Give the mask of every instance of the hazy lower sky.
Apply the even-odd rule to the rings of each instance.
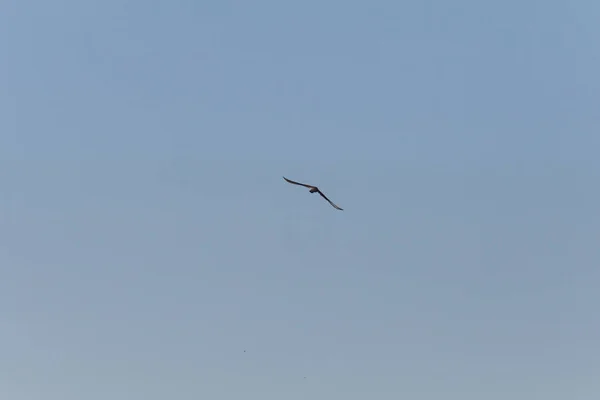
[[[12,400],[304,399],[519,400],[592,400],[600,398],[600,2],[589,0],[559,1],[280,1],[4,0],[0,6],[0,396]],[[307,189],[285,183],[282,176],[320,186],[345,211],[338,211]]]

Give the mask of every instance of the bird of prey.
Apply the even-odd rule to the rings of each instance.
[[[310,189],[309,192],[312,193],[318,193],[326,200],[335,208],[339,210],[344,210],[335,204],[330,200],[320,191],[318,187],[293,181],[283,177],[286,181],[292,184],[298,185],[306,187]]]

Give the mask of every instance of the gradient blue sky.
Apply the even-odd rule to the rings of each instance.
[[[600,45],[600,1],[312,1],[27,1],[5,0],[0,6],[0,303],[0,397],[13,400],[154,399],[244,399],[579,400],[600,398]],[[338,212],[317,196],[283,181],[281,175],[318,185],[346,211]]]

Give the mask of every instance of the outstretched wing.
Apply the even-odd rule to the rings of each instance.
[[[335,204],[330,200],[319,190],[318,189],[318,193],[326,200],[335,208],[339,210],[344,210]]]
[[[299,185],[309,188],[313,188],[315,187],[307,184],[305,184],[301,183],[290,180],[284,177],[283,177],[286,181],[292,184]]]

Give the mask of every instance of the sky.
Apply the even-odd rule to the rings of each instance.
[[[473,0],[383,1],[322,0],[280,1],[4,0],[0,6],[0,294],[0,397],[13,400],[144,399],[314,399],[583,400],[600,398],[600,212],[600,73],[600,3],[591,0],[482,2]],[[345,211],[338,211],[304,188],[287,184],[281,176],[316,185]]]

